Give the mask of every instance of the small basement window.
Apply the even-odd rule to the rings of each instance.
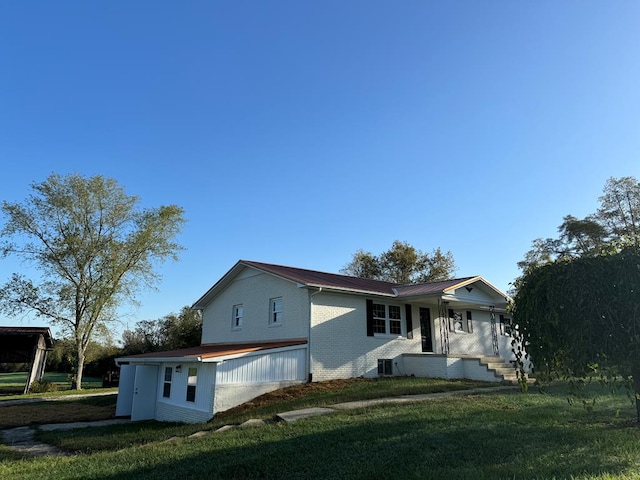
[[[392,364],[392,359],[378,359],[378,375],[384,376],[388,376],[393,375]]]

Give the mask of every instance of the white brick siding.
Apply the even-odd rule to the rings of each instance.
[[[366,299],[361,296],[321,293],[312,297],[313,307],[312,335],[310,345],[312,356],[312,372],[314,381],[341,378],[348,378],[361,376],[374,377],[378,375],[377,370],[378,359],[392,359],[394,375],[405,375],[402,367],[401,354],[408,352],[421,352],[419,324],[413,314],[414,339],[406,339],[406,318],[403,304],[386,300],[375,300],[381,303],[401,304],[402,316],[402,337],[392,336],[367,336],[366,313]]]
[[[411,375],[441,378],[468,378],[491,381],[495,381],[493,374],[484,375],[482,368],[478,371],[458,358],[447,357],[429,362],[424,367],[416,367],[412,361],[410,369],[401,355],[408,353],[422,353],[419,307],[430,308],[433,347],[435,355],[442,352],[440,331],[441,325],[437,305],[418,304],[412,305],[412,321],[413,339],[407,339],[405,306],[401,303],[402,319],[402,336],[377,336],[371,337],[366,335],[366,297],[328,293],[320,293],[312,297],[313,306],[312,334],[310,345],[312,356],[312,372],[314,381],[362,376],[369,377],[378,376],[377,367],[378,359],[392,359],[393,375]],[[473,333],[448,331],[450,354],[493,355],[490,312],[472,309]],[[510,342],[512,337],[499,336],[500,355],[508,362],[512,357]],[[376,299],[376,303],[399,304],[392,299]],[[466,310],[462,310],[464,320],[466,323]],[[448,330],[448,319],[445,326]]]
[[[178,405],[161,402],[158,402],[156,406],[156,420],[160,421],[171,422],[194,423],[202,423],[206,422],[212,418],[212,412],[208,411],[199,410]]]

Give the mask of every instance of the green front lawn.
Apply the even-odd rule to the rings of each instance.
[[[65,447],[87,452],[78,456],[17,460],[0,450],[0,478],[42,479],[203,479],[296,478],[333,479],[508,479],[640,479],[640,428],[636,425],[635,408],[624,393],[601,396],[592,411],[567,403],[566,390],[551,387],[548,394],[493,393],[434,399],[412,404],[378,406],[302,420],[292,424],[276,423],[253,429],[237,429],[190,439],[185,436],[199,429],[213,429],[216,423],[196,426],[167,425],[151,422],[41,434],[42,438]],[[280,411],[289,409],[290,403],[284,402]],[[175,434],[181,437],[157,443]],[[244,418],[246,411],[235,419]]]
[[[12,372],[10,373],[0,373],[0,395],[4,395],[1,398],[7,395],[20,395],[24,388],[27,377],[27,372]],[[59,390],[69,390],[71,387],[71,380],[68,373],[50,372],[44,372],[43,381],[55,383]],[[84,377],[82,383],[82,388],[87,389],[102,388],[102,379],[95,377]]]

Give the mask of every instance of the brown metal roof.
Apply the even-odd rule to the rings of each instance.
[[[49,327],[21,327],[7,326],[5,327],[0,327],[0,336],[32,336],[43,335],[47,348],[48,349],[53,349],[53,339]]]
[[[388,295],[395,295],[393,289],[396,284],[384,281],[354,277],[350,276],[316,271],[292,267],[269,264],[242,260],[241,263],[307,286],[318,286],[348,290],[376,293]]]
[[[453,279],[434,282],[414,284],[400,285],[396,287],[397,292],[400,297],[420,295],[441,294],[444,292],[475,278],[480,278],[478,277],[467,277],[463,278]]]
[[[339,290],[348,293],[355,293],[385,296],[399,298],[420,295],[433,295],[442,294],[458,286],[463,286],[470,282],[480,281],[486,284],[500,296],[505,296],[501,292],[480,277],[466,277],[434,282],[402,285],[384,281],[369,279],[292,267],[245,260],[240,260],[215,284],[201,297],[194,303],[192,308],[202,309],[223,289],[227,286],[240,270],[248,267],[262,271],[296,283],[302,286]]]
[[[236,343],[203,344],[199,346],[169,351],[153,352],[118,358],[118,361],[126,361],[128,360],[156,358],[169,360],[173,358],[178,359],[184,359],[193,358],[195,362],[198,359],[206,359],[259,351],[286,347],[307,344],[307,339],[287,339],[289,340]]]

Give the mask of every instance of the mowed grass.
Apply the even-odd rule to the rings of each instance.
[[[187,434],[214,424],[195,426],[168,425],[151,422],[46,434],[57,437],[60,445],[90,446],[86,453],[67,457],[49,457],[17,460],[13,455],[0,448],[0,478],[41,479],[236,479],[320,478],[325,479],[508,479],[640,479],[640,428],[636,425],[635,408],[624,393],[612,395],[602,394],[592,412],[568,403],[565,390],[555,388],[546,394],[492,393],[435,399],[409,404],[389,404],[301,420],[292,424],[272,423],[253,429],[234,429],[197,438],[186,438]],[[162,432],[181,437],[153,443],[154,433]],[[95,438],[112,438],[98,448]],[[128,445],[120,441],[131,434]]]
[[[27,372],[11,372],[9,373],[0,373],[0,394],[3,395],[0,399],[5,399],[10,395],[16,398],[25,398],[20,395],[23,391],[27,376]],[[69,390],[71,387],[71,380],[68,373],[50,372],[45,372],[42,380],[56,384],[59,390]],[[82,389],[93,389],[102,387],[102,379],[93,377],[84,377],[82,383]]]

